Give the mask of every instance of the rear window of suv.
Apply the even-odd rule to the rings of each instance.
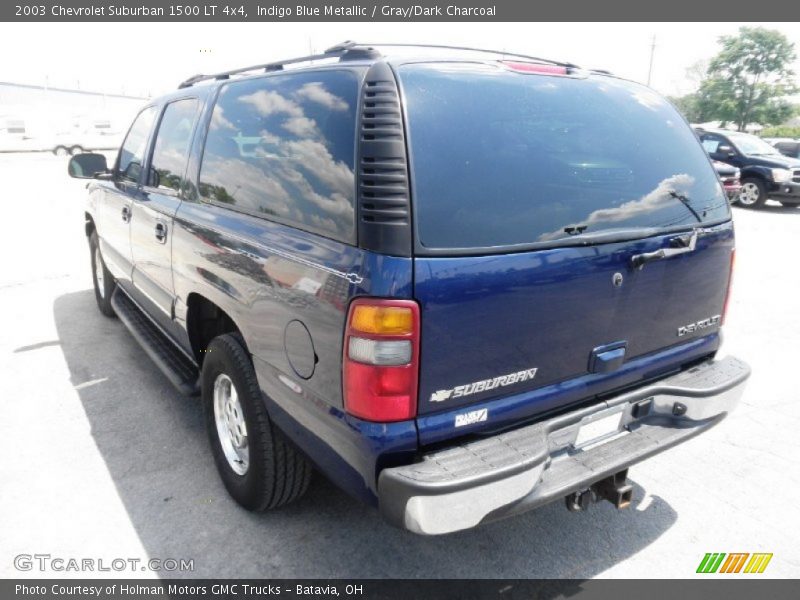
[[[204,200],[346,242],[353,242],[355,234],[354,200],[355,192],[355,118],[358,94],[358,79],[352,71],[325,71],[277,75],[228,83],[221,88],[210,122],[201,166],[199,191]]]
[[[608,77],[593,76],[584,79],[526,74],[491,65],[464,63],[421,63],[403,65],[398,69],[406,105],[417,235],[422,246],[433,249],[468,249],[584,243],[594,234],[633,234],[645,228],[667,230],[719,222],[729,217],[729,205],[706,155],[691,129],[669,103],[646,87]]]

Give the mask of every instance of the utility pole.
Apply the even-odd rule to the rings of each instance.
[[[654,34],[652,38],[651,45],[650,54],[649,67],[647,81],[647,85],[649,86],[651,85],[651,81],[653,66],[654,56],[656,45],[656,35]]]

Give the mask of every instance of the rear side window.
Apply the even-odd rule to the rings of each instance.
[[[644,86],[606,77],[574,78],[524,74],[489,65],[437,64],[404,65],[398,68],[407,110],[415,217],[419,241],[424,247],[440,249],[473,249],[546,243],[555,246],[575,236],[617,231],[622,235],[644,228],[669,228],[721,221],[729,216],[728,204],[707,157],[691,129],[669,103]]]
[[[118,175],[121,179],[133,182],[139,182],[149,134],[157,111],[156,107],[149,107],[142,111],[137,117],[130,129],[121,148],[119,156]]]
[[[173,102],[167,105],[158,128],[148,181],[150,187],[166,190],[179,191],[183,182],[198,102],[196,99],[186,99]]]
[[[345,71],[326,71],[283,75],[230,83],[222,88],[212,115],[201,166],[199,191],[204,200],[224,205],[346,242],[354,242],[354,195],[355,118],[357,105],[358,81],[353,73]]]

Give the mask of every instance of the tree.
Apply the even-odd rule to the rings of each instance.
[[[758,27],[741,27],[737,35],[723,36],[719,39],[723,49],[709,63],[706,79],[702,82],[697,95],[697,108],[700,114],[716,120],[734,122],[741,132],[749,122],[756,122],[767,125],[782,123],[793,114],[793,107],[785,98],[797,91],[791,66],[796,57],[794,46],[781,32]]]
[[[706,78],[710,62],[708,59],[703,59],[693,62],[685,71],[687,80],[693,83],[693,88],[696,89],[701,85]]]
[[[699,97],[696,92],[680,96],[672,96],[668,98],[672,103],[683,115],[689,123],[700,123],[705,122],[704,115],[699,106]]]
[[[699,95],[697,91],[694,91],[681,96],[672,96],[668,98],[673,104],[684,116],[689,123],[701,123],[712,119],[713,117],[706,118],[707,115],[702,111],[699,102]],[[700,60],[695,62],[686,69],[686,79],[691,82],[693,89],[697,90],[702,84],[706,77],[709,61],[705,60]]]

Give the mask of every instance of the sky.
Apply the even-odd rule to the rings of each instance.
[[[651,45],[656,37],[651,86],[665,95],[680,95],[692,91],[695,85],[685,71],[698,61],[710,59],[717,51],[719,36],[736,32],[740,23],[302,23],[0,23],[0,81],[146,96],[154,96],[174,89],[181,81],[194,74],[218,71],[321,51],[342,41],[432,43],[473,46],[518,52],[577,64],[583,67],[604,69],[636,81],[647,83]],[[781,31],[800,48],[800,23],[769,23],[761,25]],[[800,75],[800,59],[794,67]]]

